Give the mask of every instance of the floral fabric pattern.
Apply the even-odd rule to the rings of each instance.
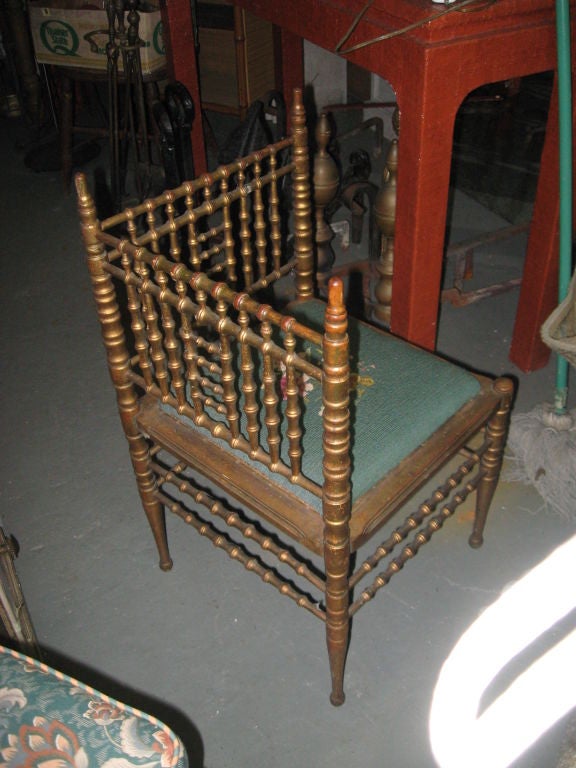
[[[182,742],[166,725],[153,717],[112,699],[43,664],[0,645],[0,763],[1,768],[187,768],[188,763]]]

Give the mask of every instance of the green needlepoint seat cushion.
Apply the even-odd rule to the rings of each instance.
[[[352,500],[357,499],[424,442],[481,389],[476,378],[460,367],[349,317],[350,364],[351,376],[350,407],[352,454]],[[303,377],[299,387],[305,394],[302,418],[303,446],[302,473],[320,486],[323,482],[322,467],[322,395],[320,382]],[[309,327],[322,333],[325,304],[317,300],[291,304],[288,312]],[[254,462],[240,450],[234,453],[243,458],[272,481],[280,484],[320,510],[320,501],[310,493],[262,465]],[[321,362],[322,350],[305,343],[299,350],[318,366]],[[282,459],[288,464],[288,446],[284,435],[282,446]],[[209,414],[217,420],[223,418],[214,411]],[[226,450],[234,450],[223,441],[219,441]],[[255,362],[255,377],[259,379],[259,371]],[[162,406],[174,415],[175,411],[167,406]],[[245,423],[242,418],[241,424],[245,435]]]

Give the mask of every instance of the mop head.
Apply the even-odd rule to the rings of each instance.
[[[576,410],[571,413],[557,414],[552,405],[539,405],[529,413],[516,415],[512,418],[508,440],[509,464],[506,473],[506,479],[532,485],[538,490],[546,506],[565,517],[576,518]]]

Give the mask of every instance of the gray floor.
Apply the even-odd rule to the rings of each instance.
[[[167,574],[158,571],[152,539],[140,508],[106,370],[79,239],[73,197],[64,195],[58,174],[28,172],[14,146],[14,126],[0,120],[0,157],[3,170],[0,302],[1,323],[1,512],[5,527],[21,544],[18,570],[40,641],[49,659],[64,669],[166,719],[186,740],[192,767],[218,768],[237,766],[344,768],[432,768],[434,763],[428,743],[427,720],[432,692],[441,663],[465,628],[506,586],[573,533],[573,522],[549,514],[532,488],[502,482],[497,493],[484,547],[476,552],[466,547],[467,523],[456,517],[358,618],[354,626],[347,666],[347,703],[338,710],[328,705],[328,674],[322,625],[224,556],[177,520],[168,521],[175,569]],[[441,316],[439,346],[444,353],[490,373],[509,372],[519,380],[518,411],[550,398],[553,386],[553,368],[523,376],[507,359],[517,297],[515,291],[462,309],[444,305]],[[477,279],[500,280],[521,272],[525,238],[482,250]],[[502,226],[504,222],[465,196],[456,195],[451,239],[457,240]],[[566,723],[561,723],[516,765],[549,768],[555,766]]]

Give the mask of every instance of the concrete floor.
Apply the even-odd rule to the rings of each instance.
[[[185,740],[193,768],[294,767],[433,768],[427,725],[431,696],[441,664],[462,632],[501,591],[573,533],[573,522],[547,513],[533,488],[501,482],[495,499],[483,549],[474,552],[467,547],[467,524],[457,516],[374,602],[363,610],[354,625],[347,665],[347,703],[338,710],[328,704],[328,672],[322,625],[242,569],[177,520],[168,520],[175,567],[169,574],[160,572],[152,539],[140,507],[106,369],[79,238],[73,197],[64,194],[58,173],[35,174],[25,168],[17,145],[17,125],[0,120],[0,162],[3,172],[0,215],[3,236],[0,248],[1,386],[1,512],[6,530],[14,534],[22,545],[17,567],[38,637],[49,661],[118,697],[147,709],[169,723]],[[523,376],[507,359],[518,293],[512,292],[465,308],[442,307],[438,348],[452,357],[491,373],[509,372],[518,379],[518,412],[551,398],[554,368]],[[518,238],[484,250],[477,279],[500,280],[520,272],[526,239]],[[451,239],[458,240],[503,226],[504,222],[468,198],[456,194]],[[566,724],[561,723],[515,765],[524,768],[555,767]]]

